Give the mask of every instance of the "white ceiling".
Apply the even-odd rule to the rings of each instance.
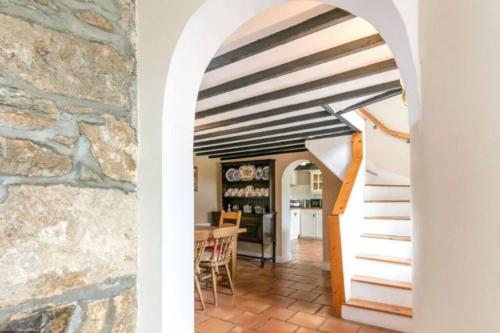
[[[355,17],[348,20],[256,54],[205,73],[200,89],[202,91],[250,74],[274,67],[311,54],[376,34],[378,33],[370,24],[360,18]],[[199,100],[197,104],[197,112],[203,111],[282,89],[345,72],[393,58],[389,48],[383,44],[327,62],[282,75],[210,97]],[[297,133],[310,132],[311,129],[268,135],[264,135],[271,130],[283,129],[306,124],[317,124],[317,130],[321,129],[347,126],[343,123],[327,126],[320,126],[323,121],[336,119],[332,114],[323,117],[266,127],[266,123],[278,120],[285,120],[295,116],[315,113],[324,110],[320,105],[278,115],[231,123],[221,127],[195,131],[195,150],[200,151],[200,146],[207,146],[205,150],[224,151],[215,144],[206,144],[211,141],[221,139],[226,143],[246,141],[237,139],[239,135],[253,134],[255,139],[272,137]],[[302,22],[307,19],[332,10],[332,7],[304,2],[290,2],[262,14],[249,21],[232,34],[221,47],[217,55],[220,55]],[[395,69],[368,76],[293,95],[233,109],[226,112],[196,119],[195,127],[234,118],[330,96],[401,79],[399,71]],[[376,95],[372,93],[362,97],[358,97],[330,104],[336,111]],[[217,135],[218,132],[258,124],[259,128],[229,134]],[[244,151],[254,151],[258,149],[258,145],[253,144],[251,149],[247,146]],[[196,136],[211,134],[210,138],[196,140]]]

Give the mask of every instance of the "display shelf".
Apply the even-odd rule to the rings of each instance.
[[[269,260],[275,262],[276,258],[275,192],[275,160],[264,160],[242,161],[221,163],[221,201],[223,210],[227,210],[236,204],[239,210],[243,211],[243,206],[248,205],[252,206],[252,213],[242,213],[241,227],[246,228],[247,232],[239,235],[239,241],[257,243],[261,245],[261,256],[249,256],[260,260],[262,265]],[[261,179],[255,179],[248,181],[231,181],[226,178],[226,173],[230,168],[237,169],[246,165],[251,165],[262,168],[269,167],[269,179],[265,180]],[[243,189],[250,185],[256,188],[267,188],[270,196],[223,196],[228,189]],[[272,246],[272,257],[265,257],[264,253],[267,246]],[[212,213],[212,224],[218,223],[219,212]],[[264,213],[255,213],[254,206],[260,206],[264,208]],[[250,257],[246,254],[245,257]]]

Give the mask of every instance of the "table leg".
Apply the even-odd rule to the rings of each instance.
[[[237,258],[237,241],[236,239],[233,243],[232,255],[231,264],[231,274],[233,282],[236,281],[236,276]]]

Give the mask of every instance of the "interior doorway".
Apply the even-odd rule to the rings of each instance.
[[[311,162],[302,162],[303,163],[296,167],[291,176],[290,193],[289,201],[290,209],[290,237],[292,244],[292,260],[299,260],[314,263],[321,263],[323,259],[323,207],[322,196],[323,190],[323,175],[320,168]]]
[[[321,263],[323,259],[323,173],[317,165],[308,160],[300,160],[290,164],[283,174],[282,179],[282,229],[283,233],[282,237],[283,241],[282,245],[284,258],[288,261],[300,260]]]
[[[182,33],[172,58],[166,84],[163,123],[163,148],[162,197],[163,221],[161,231],[163,256],[155,256],[154,262],[164,266],[167,261],[170,267],[177,266],[177,273],[175,277],[168,273],[168,268],[164,268],[162,274],[162,317],[170,330],[189,331],[194,318],[187,314],[193,305],[191,288],[175,281],[192,280],[192,230],[193,220],[192,216],[193,205],[192,190],[177,180],[181,178],[187,181],[193,177],[192,169],[193,113],[199,83],[209,61],[217,48],[225,38],[241,24],[256,14],[283,1],[270,1],[254,2],[236,1],[229,4],[218,1],[208,1],[191,18]],[[345,8],[375,23],[388,43],[395,45],[408,46],[407,36],[398,12],[391,2],[380,4],[375,10],[364,1],[337,1]],[[414,70],[409,47],[400,47],[396,55],[403,71],[407,73],[406,80],[413,79]],[[143,260],[141,270],[150,269],[147,265],[149,261]],[[406,82],[409,88],[416,87],[416,81]],[[148,253],[149,244],[143,244],[143,254]],[[220,20],[220,15],[213,14],[226,12],[225,20]],[[140,288],[142,293],[149,290],[143,283]],[[179,225],[178,220],[184,220],[185,224]],[[155,272],[159,265],[152,265]],[[326,1],[332,4],[336,1]],[[166,63],[163,57],[161,62]],[[177,163],[171,163],[175,159]]]

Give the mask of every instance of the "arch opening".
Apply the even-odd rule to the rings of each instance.
[[[191,189],[178,179],[193,180],[192,169],[193,165],[192,154],[193,143],[194,113],[199,88],[206,67],[224,40],[243,23],[271,7],[286,2],[282,0],[269,0],[254,2],[240,0],[229,3],[221,0],[209,0],[204,3],[191,17],[184,28],[175,47],[168,69],[163,106],[162,135],[162,255],[162,307],[163,331],[181,331],[188,332],[192,330],[194,319],[192,314],[194,293],[190,285],[183,282],[193,280],[192,264],[193,218],[193,198]],[[325,0],[324,3],[340,7],[356,15],[364,18],[375,26],[392,50],[409,94],[410,110],[414,119],[418,118],[417,79],[409,40],[405,24],[393,2],[389,1],[380,2],[376,7],[367,0]],[[170,267],[176,267],[177,274],[173,277],[169,271]],[[182,224],[177,223],[182,220]]]

